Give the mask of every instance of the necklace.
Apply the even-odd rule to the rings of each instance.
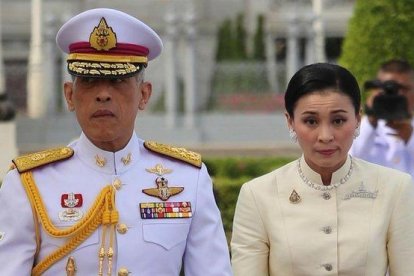
[[[298,166],[298,172],[303,182],[310,187],[316,190],[321,191],[329,191],[347,182],[351,175],[353,170],[353,160],[351,155],[350,157],[351,162],[350,167],[348,173],[336,183],[325,186],[323,185],[316,184],[309,180],[304,174],[301,168],[300,158],[299,160],[298,158],[298,163],[297,168]]]

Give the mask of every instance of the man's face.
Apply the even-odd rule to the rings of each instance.
[[[391,80],[395,81],[403,87],[403,88],[400,89],[400,94],[406,97],[408,102],[409,108],[412,112],[414,109],[414,78],[413,73],[404,73],[388,72],[380,71],[378,74],[377,78],[382,82],[386,81]]]
[[[128,142],[134,130],[135,120],[138,110],[144,110],[151,95],[152,88],[150,83],[146,82],[138,82],[136,77],[113,79],[106,79],[83,77],[76,77],[74,81],[65,83],[64,88],[68,109],[75,112],[79,123],[86,136],[99,148],[109,151],[116,151],[122,149]]]

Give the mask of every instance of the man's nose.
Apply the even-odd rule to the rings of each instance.
[[[98,87],[99,91],[96,96],[96,101],[99,102],[106,102],[111,101],[112,97],[112,95],[110,89],[111,89],[108,85],[104,84],[103,84]]]

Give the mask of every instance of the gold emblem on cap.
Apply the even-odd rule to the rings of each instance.
[[[301,198],[297,192],[293,189],[293,190],[289,198],[289,200],[292,204],[296,204],[300,202],[301,200]]]
[[[91,47],[96,49],[97,50],[103,50],[107,51],[115,47],[117,42],[116,36],[115,32],[113,32],[112,28],[107,25],[105,18],[102,17],[99,23],[99,25],[94,28],[90,36],[89,40]]]

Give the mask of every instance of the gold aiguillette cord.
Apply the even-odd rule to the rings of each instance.
[[[99,266],[98,275],[103,276],[103,270],[105,257],[108,257],[107,264],[108,264],[107,269],[107,275],[111,276],[112,272],[113,258],[114,254],[113,245],[114,240],[116,223],[118,222],[119,216],[118,212],[115,208],[115,190],[113,187],[112,193],[108,194],[105,203],[105,210],[103,214],[103,231],[101,245],[98,256],[99,258]],[[105,252],[106,245],[105,247],[107,232],[109,235],[109,246],[106,253]]]

